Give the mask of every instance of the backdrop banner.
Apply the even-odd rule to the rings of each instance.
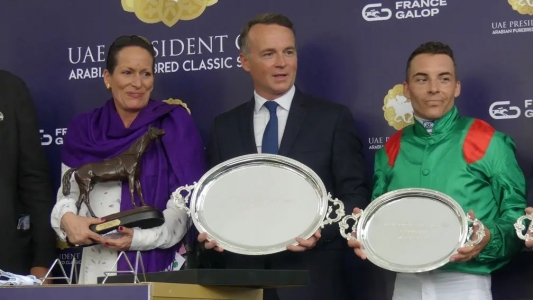
[[[334,0],[330,1],[314,0],[295,1],[279,0],[258,1],[242,0],[121,0],[89,1],[85,0],[51,1],[26,0],[22,1],[6,1],[0,11],[1,27],[0,68],[8,70],[23,78],[29,86],[38,110],[41,125],[42,145],[46,148],[56,189],[60,181],[60,152],[67,126],[72,116],[100,106],[111,96],[102,79],[107,48],[117,36],[135,34],[148,38],[155,47],[157,55],[154,99],[177,99],[186,102],[206,142],[213,117],[251,99],[253,91],[250,75],[241,69],[237,40],[241,27],[254,15],[264,12],[277,12],[287,15],[295,23],[299,61],[296,85],[305,92],[347,105],[355,117],[357,130],[363,142],[369,177],[372,172],[374,154],[394,132],[413,122],[412,106],[402,92],[407,57],[418,45],[434,39],[449,44],[455,52],[459,79],[462,83],[462,93],[456,102],[461,114],[481,118],[514,139],[519,162],[529,180],[532,172],[533,119],[533,0],[466,1],[452,0]],[[494,275],[493,284],[496,299],[521,299],[520,286],[527,286],[533,275],[529,268],[526,272],[511,268],[533,262],[529,254],[524,252],[502,271],[506,276]],[[60,257],[67,262],[80,253],[61,245]]]

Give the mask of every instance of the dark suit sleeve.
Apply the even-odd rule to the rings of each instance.
[[[18,196],[22,202],[25,213],[30,214],[30,225],[32,238],[31,249],[33,259],[31,267],[50,267],[55,257],[55,235],[50,224],[50,216],[54,203],[53,189],[50,181],[48,165],[44,150],[41,145],[37,117],[31,96],[24,82],[18,78],[14,78],[11,86],[15,91],[15,101],[18,141]]]
[[[527,193],[527,205],[531,207],[533,207],[533,174],[531,174],[527,183],[527,188],[528,186]]]
[[[208,145],[207,154],[208,152],[208,158],[209,168],[211,168],[220,163],[220,158],[217,139],[217,130],[216,126],[217,124],[217,120],[215,119],[211,128],[210,137]]]
[[[193,252],[197,260],[194,265],[188,266],[190,268],[195,268],[216,269],[223,268],[224,257],[224,253],[219,253],[212,249],[205,249],[203,243],[195,242]],[[215,119],[211,128],[210,136],[207,149],[209,168],[211,168],[220,163],[220,158],[217,140],[217,120]]]
[[[367,185],[365,167],[362,151],[362,144],[356,133],[354,121],[351,113],[347,107],[343,107],[339,114],[337,121],[333,140],[332,161],[332,172],[334,187],[334,197],[343,201],[346,215],[350,215],[355,207],[363,209],[369,204],[370,193]],[[327,240],[332,238],[337,235],[340,235],[338,226],[328,226],[324,227],[321,240]]]

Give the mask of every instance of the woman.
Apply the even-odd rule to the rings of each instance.
[[[152,126],[165,130],[165,134],[148,146],[141,159],[140,166],[142,170],[140,180],[147,205],[154,206],[164,213],[165,223],[160,227],[144,229],[118,227],[122,236],[113,238],[99,235],[89,230],[89,225],[101,223],[102,219],[92,218],[85,204],[78,215],[75,204],[78,199],[79,189],[74,179],[70,178],[71,192],[67,197],[63,195],[61,186],[58,193],[58,200],[52,212],[51,221],[53,228],[63,241],[67,239],[73,244],[82,245],[98,244],[83,249],[79,283],[85,284],[96,283],[98,278],[110,270],[117,258],[119,251],[132,250],[127,252],[130,263],[135,264],[136,250],[142,250],[142,258],[146,272],[155,272],[173,269],[179,242],[187,231],[187,215],[169,200],[173,191],[179,187],[197,181],[205,171],[204,150],[199,132],[185,107],[149,99],[154,83],[155,50],[146,39],[136,36],[124,36],[115,40],[108,51],[103,81],[112,94],[112,98],[101,107],[73,118],[65,136],[62,157],[62,173],[90,162],[97,162],[116,156],[129,147]],[[133,208],[127,180],[123,182],[118,181],[97,183],[90,193],[91,207],[97,217],[102,217]],[[130,270],[125,259],[120,258],[117,270]],[[136,193],[136,203],[140,203]]]

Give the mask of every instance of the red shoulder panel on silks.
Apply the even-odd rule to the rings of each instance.
[[[495,129],[485,121],[479,119],[475,119],[471,125],[463,143],[463,153],[467,164],[471,164],[483,158],[487,150],[491,140],[495,132]]]
[[[385,150],[388,157],[388,162],[389,166],[394,166],[396,160],[400,150],[401,140],[403,129],[390,136],[392,137],[386,142],[385,146]]]

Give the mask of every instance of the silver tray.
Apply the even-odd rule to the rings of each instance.
[[[175,205],[189,214],[195,226],[200,233],[206,232],[209,240],[214,240],[224,249],[231,252],[248,255],[262,255],[285,251],[288,244],[297,245],[295,237],[309,238],[320,228],[338,221],[344,216],[344,205],[340,200],[331,198],[318,175],[306,166],[292,159],[282,156],[270,154],[252,154],[238,157],[224,162],[212,168],[196,183],[178,188],[172,195]],[[335,218],[329,218],[334,206],[337,206]],[[331,202],[333,206],[327,206]]]
[[[339,224],[342,236],[347,239],[357,239],[362,245],[362,250],[370,261],[380,267],[391,271],[405,273],[415,273],[433,270],[449,262],[450,257],[457,253],[457,249],[464,246],[478,244],[483,238],[485,234],[483,224],[478,220],[472,220],[455,200],[447,195],[434,190],[418,188],[408,188],[389,192],[372,201],[366,209],[360,213],[345,216]],[[469,223],[478,227],[475,240],[471,240],[473,231]],[[347,224],[349,219],[356,221],[351,227]],[[354,238],[352,232],[356,233]]]
[[[522,240],[527,241],[533,240],[533,237],[528,234],[527,233],[528,232],[533,232],[533,215],[529,214],[526,214],[518,218],[514,225],[514,227],[516,231],[517,236]],[[524,229],[526,229],[526,227],[524,224],[525,219],[530,221],[527,231],[526,234],[523,234]]]

